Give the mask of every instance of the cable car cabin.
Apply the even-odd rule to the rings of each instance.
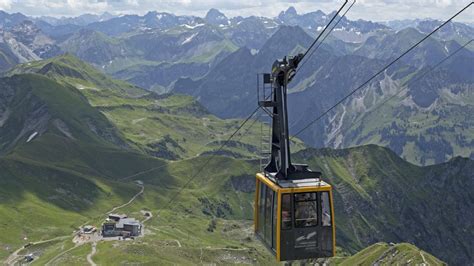
[[[258,104],[271,118],[271,134],[269,142],[269,161],[256,176],[256,189],[254,223],[256,235],[275,254],[277,261],[311,259],[335,256],[335,229],[332,187],[328,184],[321,180],[321,172],[313,171],[303,164],[293,164],[291,158],[287,106],[287,86],[294,76],[299,63],[303,58],[305,54],[299,54],[295,56],[275,61],[272,67],[272,72],[263,74],[263,81],[261,89],[258,81],[258,91],[262,90],[263,93],[258,93]],[[270,94],[266,96],[265,91],[270,90]]]
[[[335,256],[335,235],[334,212],[332,197],[332,189],[330,185],[319,179],[281,180],[277,181],[259,172],[256,176],[256,190],[254,226],[257,237],[275,254],[277,261],[298,260],[305,259],[329,257]]]

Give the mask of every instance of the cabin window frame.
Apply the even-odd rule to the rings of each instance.
[[[266,191],[266,184],[262,182],[259,182],[259,194],[258,205],[257,207],[259,211],[258,212],[258,223],[257,225],[258,233],[262,239],[264,239],[265,221],[265,211]]]
[[[293,210],[292,197],[292,193],[283,193],[281,196],[281,230],[291,230],[293,227]],[[284,212],[286,209],[289,214],[289,218],[288,216],[289,221],[290,222],[285,224],[284,216],[283,218]],[[288,206],[287,205],[285,209],[285,204],[284,197],[286,197],[286,195],[289,199]]]
[[[273,198],[272,217],[272,237],[271,246],[274,251],[276,251],[277,241],[277,235],[278,211],[278,193],[279,192],[271,190],[273,191]]]
[[[263,229],[264,227],[263,237],[264,241],[271,247],[272,246],[273,238],[273,233],[274,229],[273,224],[273,210],[275,195],[275,191],[274,191],[268,186],[264,186],[266,187],[264,209],[264,219],[263,224],[264,222]]]
[[[293,206],[294,206],[293,210],[294,216],[293,215],[294,221],[294,228],[309,228],[318,227],[319,223],[319,214],[318,216],[319,210],[318,197],[317,192],[301,192],[299,193],[293,193]],[[298,225],[297,220],[297,210],[299,210],[298,205],[298,203],[307,203],[309,202],[313,202],[314,204],[314,218],[312,219],[316,220],[313,224],[304,226]],[[311,199],[299,200],[297,200],[297,195],[301,195],[299,194],[312,194]],[[306,218],[305,220],[310,220],[310,218]]]
[[[332,211],[331,206],[331,199],[329,191],[323,191],[319,193],[320,195],[320,202],[319,206],[321,211],[321,217],[320,222],[321,226],[326,227],[332,227],[333,223]],[[328,211],[329,217],[329,225],[326,224],[325,226],[324,222],[324,218],[323,197],[324,194],[328,195],[327,196],[327,202],[325,203]]]

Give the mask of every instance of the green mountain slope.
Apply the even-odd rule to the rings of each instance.
[[[451,195],[453,201],[466,198],[466,191],[472,190],[472,161],[459,159],[434,167],[419,167],[407,163],[385,148],[370,146],[341,150],[302,150],[296,159],[301,162],[303,157],[309,159],[312,168],[321,167],[327,180],[335,186],[336,219],[337,227],[337,244],[346,252],[354,253],[375,242],[383,240],[397,242],[401,239],[413,243],[451,263],[464,263],[471,260],[469,253],[469,237],[464,232],[473,226],[468,218],[460,221],[459,216],[469,217],[468,210],[472,200],[464,212],[457,209],[440,214],[439,210],[456,204],[450,200],[440,205],[438,198],[441,190]],[[108,261],[119,263],[126,261],[141,263],[157,263],[161,261],[188,263],[213,262],[230,263],[232,258],[245,262],[272,263],[273,259],[253,236],[251,226],[254,178],[252,174],[257,168],[255,163],[223,157],[214,158],[208,166],[179,196],[171,198],[188,179],[196,166],[205,161],[206,156],[175,162],[170,162],[165,171],[157,171],[134,177],[143,181],[146,187],[145,193],[132,204],[121,211],[136,217],[142,217],[140,210],[147,209],[157,216],[146,223],[148,233],[137,242],[99,243],[95,262],[104,263]],[[421,263],[423,259],[436,264],[438,260],[410,245],[398,245],[394,248],[383,243],[383,248],[375,246],[352,257],[334,260],[338,263],[369,263],[377,261],[385,263]],[[44,249],[45,254],[59,252],[57,245]],[[443,177],[441,185],[427,180],[435,177]],[[72,253],[61,259],[79,260]],[[466,187],[460,188],[451,182],[461,183]],[[455,187],[458,194],[454,194],[448,187]],[[451,223],[457,223],[457,228],[450,227]],[[51,258],[46,256],[44,262]],[[216,228],[211,227],[215,222]]]
[[[394,244],[380,243],[376,243],[347,258],[330,259],[330,264],[339,265],[405,265],[446,265],[446,264],[430,254],[408,243]]]
[[[64,55],[45,60],[36,61],[18,65],[5,74],[9,76],[16,74],[34,73],[46,76],[64,84],[69,84],[80,90],[85,94],[96,92],[97,96],[94,98],[100,98],[99,89],[106,90],[106,95],[102,96],[108,98],[113,97],[118,97],[124,94],[131,97],[137,97],[148,94],[148,92],[142,89],[122,81],[112,79],[108,76],[103,74],[90,65],[78,59],[70,54],[64,54]],[[93,98],[91,96],[87,98]]]
[[[465,234],[473,228],[470,211],[474,206],[474,200],[470,192],[474,189],[474,161],[458,157],[443,164],[421,167],[408,163],[389,150],[372,145],[340,150],[305,150],[297,153],[297,161],[306,161],[314,169],[321,169],[325,177],[335,187],[335,202],[338,245],[351,251],[355,251],[375,242],[383,241],[396,242],[410,242],[450,263],[464,264],[472,260],[473,252],[470,237]]]
[[[115,128],[99,111],[92,107],[82,95],[73,87],[60,84],[50,79],[35,74],[26,74],[0,79],[1,86],[0,95],[0,112],[3,121],[0,127],[1,149],[0,165],[1,195],[0,211],[3,215],[0,242],[10,247],[1,251],[3,257],[9,249],[33,240],[45,239],[60,235],[68,235],[80,224],[124,201],[138,190],[134,184],[119,183],[117,179],[163,163],[159,160],[141,155],[129,147]]]
[[[314,56],[309,57],[289,86],[288,107],[291,135],[306,127],[298,136],[310,147],[323,147],[344,148],[367,144],[375,144],[388,147],[411,162],[422,165],[444,162],[455,156],[470,157],[473,149],[472,128],[473,122],[471,118],[474,64],[474,55],[468,45],[428,75],[422,75],[465,44],[431,38],[405,56],[336,108],[331,107],[365,82],[424,35],[415,29],[407,29],[395,33],[379,32],[380,36],[374,36],[359,44],[339,43],[337,49],[332,45],[323,45]],[[269,73],[271,64],[277,59],[300,52],[311,43],[312,37],[299,27],[280,27],[256,54],[248,49],[241,48],[223,59],[204,76],[197,79],[184,78],[176,81],[173,91],[192,95],[212,113],[225,118],[243,117],[255,107],[255,73]],[[308,127],[309,123],[331,108],[331,112]],[[407,92],[393,97],[400,89]],[[384,103],[391,97],[391,102]]]
[[[165,203],[169,197],[183,185],[197,164],[201,164],[205,157],[190,161],[184,161],[176,166],[163,168],[160,161],[139,153],[126,145],[120,148],[121,143],[110,137],[112,133],[100,135],[101,130],[115,127],[74,88],[41,76],[29,74],[2,79],[2,93],[10,94],[5,88],[13,88],[13,94],[7,105],[13,115],[9,116],[1,129],[5,132],[16,132],[14,126],[27,123],[32,114],[39,113],[35,108],[44,107],[45,112],[42,117],[32,119],[43,121],[42,130],[37,129],[36,125],[9,148],[0,160],[2,187],[2,212],[6,217],[0,241],[15,249],[21,244],[57,236],[69,236],[71,231],[87,221],[98,224],[105,212],[126,201],[139,190],[133,183],[121,182],[122,178],[154,168],[160,169],[140,177],[148,184],[151,191],[150,196],[145,198],[153,209]],[[219,217],[248,217],[251,213],[249,204],[245,208],[245,214],[237,208],[236,196],[232,196],[231,206],[237,211],[230,213],[226,210],[225,197],[219,201],[224,207],[214,207],[204,203],[203,208]],[[222,184],[216,182],[208,189],[195,189],[191,186],[192,195],[182,200],[190,208],[204,199],[207,193],[218,193]],[[207,227],[209,220],[199,209],[198,214],[202,217],[196,219],[196,225]],[[229,164],[224,161],[222,165],[227,165],[231,169],[239,169],[240,175],[246,171],[239,161]],[[28,135],[35,130],[39,130],[38,134],[28,142]],[[215,182],[230,172],[226,171],[215,177]],[[216,243],[211,236],[207,236],[209,242]],[[204,229],[201,234],[203,239],[207,233]],[[24,221],[19,227],[17,221]],[[231,241],[223,241],[231,245]],[[120,139],[118,132],[115,136]]]
[[[118,37],[112,37],[91,29],[80,29],[67,39],[59,44],[63,51],[68,52],[116,77],[148,89],[161,92],[167,91],[172,82],[181,77],[197,78],[205,74],[213,64],[224,56],[236,50],[237,46],[232,41],[222,34],[218,27],[203,24],[191,29],[183,25],[164,30],[147,28],[134,30]]]
[[[129,85],[125,86],[89,70],[86,65],[68,56],[22,66],[13,73],[30,72],[43,74],[17,74],[1,79],[0,102],[2,156],[0,160],[2,187],[1,212],[7,217],[0,230],[4,233],[0,241],[8,247],[0,253],[1,258],[18,247],[31,241],[47,240],[57,236],[68,240],[47,242],[54,246],[59,243],[70,246],[70,233],[82,223],[92,223],[97,225],[108,210],[129,200],[139,189],[132,182],[135,177],[143,179],[151,191],[145,199],[153,209],[163,205],[171,195],[183,185],[196,166],[207,157],[184,161],[175,167],[170,167],[142,152],[140,145],[136,145],[128,139],[120,131],[107,117],[111,114],[101,110],[114,106],[121,111],[131,109],[125,105],[133,102],[135,108],[153,103],[152,108],[141,110],[154,114],[181,117],[192,124],[194,117],[207,116],[207,112],[189,97],[176,95],[160,96],[147,93],[145,98],[139,94],[144,91]],[[215,194],[228,184],[222,179],[224,183],[218,182],[208,189],[190,189],[194,193],[183,201],[190,209],[204,201],[201,208],[196,209],[198,214],[195,223],[206,228],[210,220],[201,210],[218,217],[239,218],[251,216],[250,195],[245,195],[247,205],[241,207],[235,192],[230,192],[229,196],[222,195],[217,206],[205,201],[207,193]],[[225,134],[237,127],[240,121],[225,121],[210,117],[209,121],[205,121]],[[242,175],[248,168],[236,160],[227,166]],[[219,144],[219,140],[203,148],[190,138],[189,147],[210,151]],[[226,236],[220,236],[219,248],[226,244],[235,245],[234,240],[223,241]],[[207,130],[183,124],[193,130],[186,136]],[[242,152],[239,142],[228,151]],[[85,88],[86,85],[102,89],[102,94],[96,94],[94,89]],[[217,181],[231,172],[226,171],[213,178]],[[219,243],[211,236],[207,236],[209,243]],[[205,238],[208,231],[204,229],[200,236]],[[157,126],[168,120],[157,120]],[[97,101],[105,105],[93,106]],[[229,205],[236,211],[229,212]],[[123,112],[124,119],[130,114]],[[25,222],[18,227],[17,221]],[[228,165],[225,158],[222,165]],[[209,142],[202,136],[203,141]],[[193,112],[194,116],[187,113]]]
[[[178,95],[158,96],[129,85],[125,86],[83,66],[73,57],[66,56],[50,60],[22,66],[26,71],[37,73],[49,66],[42,74],[22,74],[0,79],[0,105],[2,153],[0,159],[2,190],[0,208],[4,215],[14,214],[2,224],[0,242],[8,246],[0,255],[5,257],[22,244],[58,236],[63,238],[23,250],[39,249],[38,265],[52,261],[56,264],[83,262],[90,246],[86,244],[63,254],[63,247],[71,247],[72,229],[86,222],[99,226],[107,211],[130,200],[140,189],[131,181],[140,180],[144,182],[144,193],[119,211],[134,217],[143,217],[141,210],[150,210],[155,216],[146,223],[146,235],[136,241],[100,242],[94,259],[95,263],[116,262],[157,263],[161,261],[188,263],[273,263],[271,256],[253,236],[251,227],[254,177],[259,165],[250,149],[258,134],[252,131],[244,132],[224,155],[235,156],[215,156],[201,173],[188,183],[219,142],[208,136],[210,130],[220,130],[223,140],[241,121],[212,118],[191,98]],[[363,146],[344,150],[306,149],[295,153],[295,162],[308,162],[312,169],[321,169],[325,177],[335,188],[337,245],[346,252],[354,253],[376,242],[411,242],[450,263],[465,264],[471,261],[473,252],[468,232],[473,228],[470,210],[474,207],[474,201],[470,194],[473,189],[474,161],[457,158],[443,164],[423,167],[408,163],[387,149],[375,146]],[[145,141],[167,134],[163,139],[168,151],[173,151],[173,141],[183,136],[181,159],[163,161],[151,156]],[[134,127],[133,120],[144,116],[152,122],[149,129],[138,121]],[[209,119],[207,128],[200,126],[203,117]],[[72,74],[82,72],[81,78],[71,78]],[[144,136],[144,143],[133,140]],[[133,116],[138,109],[141,117]],[[161,145],[155,151],[164,151]],[[14,221],[24,222],[18,226]]]
[[[209,114],[206,109],[191,97],[177,94],[158,95],[134,86],[122,81],[115,80],[99,72],[91,66],[70,55],[65,55],[57,58],[20,65],[7,74],[11,75],[18,73],[38,73],[54,79],[63,84],[74,86],[85,96],[92,106],[100,110],[122,133],[129,144],[148,154],[156,157],[174,160],[194,156],[201,153],[214,151],[240,124],[242,120],[223,120]],[[242,157],[248,157],[253,156],[258,152],[260,143],[253,137],[260,133],[261,127],[259,123],[253,123],[254,127],[248,129],[248,134],[239,134],[231,147],[227,148],[226,152]]]
[[[377,85],[366,88],[353,99],[344,104],[339,110],[328,119],[332,121],[327,128],[327,140],[325,144],[336,147],[345,147],[372,143],[388,147],[407,160],[422,165],[427,165],[446,161],[455,156],[473,157],[474,134],[470,127],[474,122],[469,114],[473,111],[474,104],[473,85],[474,80],[472,74],[474,70],[473,58],[470,53],[463,51],[439,67],[424,75],[430,68],[425,68],[411,72],[407,75],[400,72],[385,76],[384,80]],[[403,75],[403,79],[397,79],[396,75]]]
[[[127,47],[124,43],[117,39],[115,39],[104,34],[96,31],[85,29],[81,29],[73,34],[73,35],[63,42],[60,45],[63,51],[76,54],[81,57],[81,59],[97,65],[101,65],[121,57],[128,57],[136,55],[130,47]]]
[[[1,144],[1,149],[4,153],[13,147],[23,145],[34,139],[37,135],[41,135],[51,128],[61,135],[71,140],[78,139],[84,141],[105,141],[116,145],[127,146],[115,128],[108,121],[105,116],[92,107],[82,95],[74,87],[62,85],[42,76],[28,74],[30,75],[19,75],[2,79],[2,111]],[[78,119],[70,119],[74,117]]]

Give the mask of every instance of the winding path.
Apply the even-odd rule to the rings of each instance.
[[[106,213],[107,214],[108,214],[112,213],[119,209],[127,206],[131,204],[136,198],[142,194],[143,194],[145,188],[143,184],[136,184],[141,187],[141,190],[136,194],[126,203],[119,206],[113,208],[113,209]]]
[[[424,256],[423,251],[420,250],[420,254],[422,258],[424,266],[425,265],[429,265],[426,260]]]
[[[97,243],[95,242],[92,243],[92,248],[91,252],[87,255],[87,261],[91,266],[95,266],[97,265],[93,262],[92,257],[93,256],[94,256],[97,250],[96,247]]]
[[[113,212],[114,212],[119,209],[125,207],[129,205],[139,196],[144,193],[145,185],[144,187],[143,183],[137,183],[138,186],[141,187],[141,190],[136,194],[126,203],[113,208],[108,212],[105,214],[109,214]],[[91,251],[87,256],[86,258],[88,263],[92,266],[96,266],[97,265],[93,262],[92,258],[95,254],[97,251],[97,240],[96,240],[92,242],[92,247]],[[151,214],[145,221],[151,218],[152,216]]]
[[[25,249],[25,246],[22,246],[22,247],[18,249],[7,258],[4,263],[8,265],[14,265],[14,264],[21,256],[18,255],[18,253]],[[56,240],[60,240],[68,238],[70,236],[58,236],[60,237],[50,238],[52,239],[43,240],[35,242],[32,242],[31,246],[46,243],[51,242]]]
[[[138,193],[133,196],[127,203],[114,207],[109,211],[105,214],[109,214],[121,208],[125,207],[129,205],[139,196],[144,193],[145,188],[143,184],[136,184],[142,189]],[[9,265],[14,265],[22,257],[17,254],[26,248],[22,246],[13,253],[5,260],[4,264]],[[49,265],[57,259],[63,255],[78,247],[84,243],[80,243],[69,249],[60,253],[46,263],[45,265]],[[32,242],[31,246],[45,243],[57,240],[67,239],[70,235],[65,236],[61,236],[45,240],[38,241],[36,242]],[[96,243],[94,240],[93,245],[91,253],[88,253],[87,260],[91,265],[95,266],[96,264],[92,261],[92,257],[96,251]],[[77,233],[75,232],[72,234],[74,235]],[[87,221],[83,226],[88,223]],[[149,220],[152,217],[148,217]]]
[[[83,244],[76,244],[75,246],[71,248],[60,253],[54,257],[46,263],[44,264],[47,265],[51,265],[52,261],[53,262],[63,255],[69,252],[82,245]]]

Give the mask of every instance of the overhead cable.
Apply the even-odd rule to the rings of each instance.
[[[298,136],[316,122],[326,115],[336,107],[343,102],[348,98],[371,82],[375,78],[411,51],[424,41],[427,39],[464,11],[471,6],[474,2],[467,5],[447,20],[432,31],[400,55],[395,59],[388,64],[362,84],[345,96],[332,106],[321,114],[292,136],[292,139]]]

